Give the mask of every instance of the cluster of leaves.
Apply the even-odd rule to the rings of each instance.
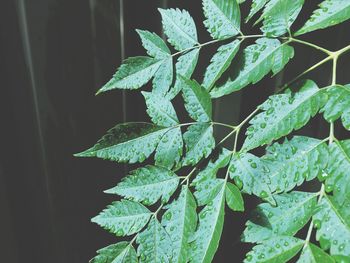
[[[164,40],[154,33],[138,30],[143,45],[149,55],[126,59],[111,80],[98,93],[116,89],[139,89],[152,79],[152,92],[142,91],[151,123],[126,123],[115,126],[91,148],[77,155],[81,157],[97,157],[119,162],[135,163],[154,160],[154,164],[135,169],[117,185],[105,193],[120,195],[122,199],[113,203],[91,220],[119,237],[135,235],[130,241],[123,241],[99,250],[92,263],[177,262],[211,262],[218,247],[224,223],[225,205],[234,211],[244,211],[242,193],[256,196],[264,201],[255,209],[242,236],[242,241],[256,244],[246,256],[245,262],[286,262],[297,256],[299,263],[320,262],[350,262],[350,151],[350,140],[338,141],[333,134],[333,122],[340,119],[346,129],[350,130],[350,86],[336,83],[336,64],[339,56],[350,50],[349,46],[335,52],[331,52],[310,43],[296,39],[295,36],[336,25],[350,18],[350,0],[324,0],[301,29],[291,33],[291,26],[303,7],[304,0],[253,0],[246,21],[261,13],[255,24],[261,23],[262,36],[246,36],[241,31],[240,0],[203,0],[204,24],[213,40],[204,44],[199,44],[194,20],[187,11],[176,9],[160,9],[164,32],[176,53],[172,53]],[[320,89],[313,80],[301,80],[293,88],[271,96],[240,124],[235,126],[217,123],[212,119],[212,100],[237,91],[256,83],[271,72],[275,74],[281,71],[294,55],[293,42],[303,43],[323,51],[333,63],[333,78],[332,85]],[[301,128],[318,113],[323,114],[325,120],[331,123],[330,136],[324,139],[296,136],[276,141]],[[205,72],[201,84],[191,78],[203,46],[222,41],[226,41],[217,50]],[[228,136],[236,135],[234,149],[225,149],[214,139],[213,125],[222,125],[232,130]],[[181,92],[185,107],[193,123],[181,123],[171,101]],[[296,191],[296,187],[310,180],[318,180],[322,186],[320,191],[315,193]],[[232,76],[221,85],[217,84],[234,59],[242,61]],[[249,122],[245,140],[241,149],[237,149],[238,132]],[[256,156],[250,151],[267,145],[265,156]],[[306,239],[294,236],[309,223]],[[256,41],[240,50],[243,40],[256,37]],[[313,227],[316,227],[316,244],[310,243]],[[173,60],[178,56],[175,66]]]

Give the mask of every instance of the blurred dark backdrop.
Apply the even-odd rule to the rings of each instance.
[[[94,143],[107,129],[120,122],[146,120],[144,102],[139,92],[127,92],[117,91],[96,97],[94,93],[110,78],[124,57],[144,54],[135,29],[140,28],[161,33],[160,17],[157,11],[157,7],[174,7],[187,8],[196,20],[201,43],[209,39],[202,25],[203,19],[200,0],[2,0],[0,7],[0,96],[1,118],[0,193],[0,261],[8,263],[83,263],[95,255],[95,250],[116,241],[114,237],[90,222],[90,218],[97,214],[102,208],[112,201],[113,197],[105,195],[102,191],[115,185],[130,167],[100,160],[72,158],[72,154],[84,149]],[[322,58],[319,52],[296,45],[296,56],[283,72],[274,78],[268,78],[245,90],[215,101],[215,120],[235,124],[250,112],[279,86],[281,82],[289,80]],[[214,262],[241,262],[248,246],[238,243],[248,213],[240,214],[227,211],[223,237]],[[303,37],[333,51],[350,43],[350,22]],[[299,133],[322,137],[328,133],[328,125],[317,118]],[[308,75],[321,86],[329,85],[330,81],[330,65],[326,65]],[[202,50],[198,69],[194,75],[200,81],[203,71],[216,47],[209,47]],[[350,83],[349,57],[344,56],[340,61],[339,83]],[[319,1],[308,0],[295,26],[300,27]],[[252,208],[257,201],[248,199],[247,206]],[[242,30],[247,34],[258,33],[246,27]],[[243,4],[243,14],[247,14],[248,4]],[[337,127],[337,134],[344,133],[341,128]],[[224,131],[219,130],[217,135],[222,136]]]

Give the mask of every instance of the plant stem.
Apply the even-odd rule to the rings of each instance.
[[[286,83],[286,84],[281,87],[283,88],[278,89],[276,93],[278,93],[282,92],[287,88],[293,83],[299,79],[303,76],[310,72],[319,67],[330,60],[332,60],[332,58],[331,56],[327,56],[327,57],[320,61],[316,64],[312,66],[294,78],[290,81]]]
[[[333,61],[332,76],[332,84],[331,84],[332,86],[336,85],[337,73],[337,65],[338,55],[334,56],[333,57]]]
[[[328,55],[331,55],[332,53],[332,52],[315,44],[305,41],[291,37],[288,39],[292,41],[290,42],[294,42],[302,44],[308,46],[312,47],[325,53]]]

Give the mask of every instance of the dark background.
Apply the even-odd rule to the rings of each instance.
[[[144,54],[138,37],[134,29],[140,28],[161,33],[160,17],[156,7],[179,7],[188,9],[196,21],[201,43],[210,39],[202,25],[203,19],[200,0],[16,0],[2,0],[0,7],[0,103],[1,111],[0,196],[0,261],[8,263],[83,263],[95,255],[95,250],[116,241],[114,237],[89,221],[114,198],[101,192],[115,185],[130,167],[101,160],[72,158],[72,154],[92,145],[105,131],[119,122],[146,120],[144,101],[138,91],[123,92],[117,91],[95,97],[94,93],[110,78],[124,57]],[[296,56],[283,72],[273,79],[268,78],[245,90],[215,101],[215,120],[234,124],[247,115],[282,83],[289,80],[321,59],[324,54],[295,44]],[[214,262],[241,262],[248,246],[238,243],[248,213],[240,214],[227,211],[223,236]],[[334,51],[350,43],[349,22],[338,26],[302,37]],[[322,138],[328,134],[328,125],[317,118],[297,134],[306,134]],[[329,85],[331,68],[329,63],[308,75],[321,86]],[[201,80],[203,71],[216,47],[203,48],[195,78]],[[340,61],[338,83],[350,83],[349,56],[344,56]],[[300,27],[319,1],[308,0],[295,26]],[[257,201],[249,198],[246,203],[248,208],[253,207]],[[242,30],[247,34],[258,33],[246,27]],[[343,130],[337,126],[337,134],[343,137]],[[246,4],[241,7],[246,16],[248,9]],[[223,137],[225,130],[218,130],[216,134]],[[181,105],[181,99],[175,103]]]

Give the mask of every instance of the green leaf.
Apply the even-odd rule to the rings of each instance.
[[[297,17],[301,10],[305,0],[292,0],[294,1],[286,0],[270,0],[266,5],[264,11],[262,15],[258,21],[263,20],[263,25],[260,29],[268,36],[280,36],[288,32],[291,26]]]
[[[176,72],[177,76],[183,76],[184,77],[188,79],[190,79],[194,71],[198,61],[199,53],[200,49],[195,49],[179,57],[175,67],[176,67]],[[177,77],[175,83],[174,87],[170,90],[167,96],[170,100],[174,98],[181,90],[182,88],[180,79]]]
[[[246,19],[246,23],[247,22],[258,12],[271,0],[252,0],[252,2],[250,12]]]
[[[270,180],[267,174],[267,169],[263,162],[261,162],[259,158],[249,153],[237,153],[232,156],[229,170],[231,179],[234,179],[237,186],[242,189],[242,191],[248,194],[253,194],[275,205],[275,201],[271,193],[270,186]]]
[[[99,255],[98,255],[89,262],[91,263],[136,263],[138,262],[136,252],[134,248],[127,242],[119,242],[119,243],[108,246],[97,251]]]
[[[147,223],[152,214],[146,207],[139,203],[131,201],[125,200],[121,200],[123,201],[114,202],[110,205],[97,216],[91,219],[92,222],[96,223],[105,229],[119,236],[125,236],[134,234],[140,231]]]
[[[169,100],[158,94],[147,92],[142,92],[142,94],[146,100],[147,110],[148,115],[151,117],[153,123],[154,123],[160,126],[169,127],[175,126],[180,123],[179,122],[179,121],[174,108],[172,104]]]
[[[344,127],[348,130],[350,130],[350,85],[340,86],[342,85],[338,85],[327,88],[328,100],[323,109],[320,111],[324,113],[324,118],[329,122],[333,122],[341,117],[342,122]]]
[[[305,241],[292,237],[283,236],[281,237],[277,237],[267,240],[260,244],[255,246],[252,251],[247,254],[244,263],[283,263],[287,262],[295,256],[301,249]]]
[[[171,171],[164,168],[148,165],[148,166],[141,168],[132,171],[128,177],[123,178],[123,180],[115,187],[104,192],[106,193],[113,194],[117,194],[124,197],[138,202],[142,202],[146,205],[154,205],[161,197],[163,203],[168,202],[170,198],[177,188],[179,181],[179,179],[175,173]]]
[[[233,59],[237,53],[241,42],[237,40],[234,41],[228,44],[220,46],[214,56],[212,57],[210,65],[207,68],[205,72],[203,83],[202,85],[208,90],[209,90],[213,87],[216,82],[228,68],[230,65]]]
[[[186,147],[186,155],[182,161],[182,165],[185,166],[190,165],[194,165],[198,163],[200,159],[208,157],[211,152],[215,146],[215,140],[213,136],[213,126],[208,123],[197,123],[192,125],[191,125],[183,135]]]
[[[327,169],[326,170],[326,188],[325,186],[327,192],[333,191],[334,197],[338,204],[342,205],[347,201],[345,200],[350,200],[350,177],[349,173],[350,169],[350,140],[343,141],[337,141],[333,143],[329,146],[330,150],[330,156]]]
[[[328,147],[325,142],[317,139],[301,136],[295,136],[290,141],[286,139],[283,144],[276,143],[267,148],[267,154],[261,158],[269,170],[269,177],[271,181],[270,190],[279,193],[292,190],[296,186],[301,185],[305,180],[309,181],[321,175],[326,167],[328,162]]]
[[[170,263],[172,258],[172,242],[169,235],[163,227],[156,218],[152,218],[148,225],[146,229],[137,236],[136,242],[139,244],[137,252],[139,256],[139,263]]]
[[[148,123],[125,123],[123,124],[119,124],[107,132],[107,134],[100,139],[93,147],[81,153],[75,154],[78,157],[96,157],[119,162],[127,162],[131,163],[142,162],[151,155],[157,146],[163,134],[169,130],[169,128],[165,128]]]
[[[192,17],[190,15],[186,10],[174,9],[158,9],[161,14],[162,18],[162,22],[164,31],[168,38],[168,42],[173,45],[176,50],[181,51],[192,47],[198,44],[197,33],[195,24]]]
[[[340,23],[350,18],[350,2],[345,0],[325,0],[319,5],[319,9],[315,10],[313,14],[310,18],[301,29],[296,32],[295,35],[299,35],[303,34],[320,29],[326,28]]]
[[[258,108],[263,111],[263,112],[254,117],[250,122],[251,125],[246,132],[247,137],[244,143],[243,148],[246,152],[257,147],[267,144],[288,134],[294,130],[300,129],[302,127],[313,117],[326,102],[327,98],[326,94],[321,90],[317,86],[313,81],[307,80],[299,91],[294,94],[288,93],[270,96],[271,97]]]
[[[236,0],[203,0],[203,6],[204,14],[207,19],[203,22],[209,32],[214,39],[224,39],[232,37],[240,33],[240,9],[238,4]]]
[[[155,156],[156,165],[162,166],[167,168],[170,169],[175,165],[173,164],[178,164],[182,155],[183,151],[183,142],[181,129],[179,126],[178,128],[174,128],[165,133],[158,145]]]
[[[171,85],[172,85],[174,72],[173,71],[173,61],[172,56],[168,58],[163,60],[163,62],[155,74],[152,82],[153,86],[153,88],[152,92],[155,93],[159,94],[163,96],[168,92]]]
[[[126,59],[109,82],[102,87],[97,93],[98,94],[109,90],[118,89],[137,89],[141,87],[147,83],[154,75],[157,71],[163,62],[164,61],[148,57],[138,56],[140,57],[133,57]]]
[[[319,211],[315,214],[314,219],[314,225],[318,228],[316,238],[320,243],[322,250],[329,250],[331,255],[342,255],[349,258],[350,252],[350,209],[349,211],[350,203],[350,199],[347,199],[341,206],[330,196],[324,195],[320,203]]]
[[[225,189],[226,199],[227,205],[234,211],[244,211],[244,202],[241,193],[237,187],[231,183],[228,182],[226,185],[226,191]]]
[[[237,91],[245,87],[250,84],[255,84],[271,71],[275,74],[281,71],[288,62],[294,55],[294,48],[285,44],[281,44],[279,40],[275,39],[262,38],[255,41],[256,43],[245,48],[243,56],[241,59],[243,65],[235,75],[232,81],[230,78],[223,86],[213,88],[211,95],[214,99]]]
[[[201,171],[198,174],[195,178],[192,183],[195,187],[196,191],[194,193],[199,206],[205,205],[212,201],[217,195],[222,188],[222,184],[225,182],[221,179],[217,179],[216,176],[219,170],[227,166],[232,156],[232,152],[224,148],[220,154],[215,161],[210,160],[207,166]]]
[[[194,235],[190,250],[190,263],[201,263],[203,262],[208,263],[212,262],[212,260],[218,248],[221,235],[223,228],[224,219],[225,195],[225,184],[223,184],[221,189],[213,201],[203,208],[199,214],[199,225],[197,230]]]
[[[140,37],[142,42],[143,47],[147,50],[148,55],[158,58],[162,58],[170,56],[171,53],[169,49],[165,43],[162,38],[160,38],[157,34],[144,30],[136,30]]]
[[[196,203],[193,196],[188,187],[183,186],[179,198],[175,201],[167,206],[167,210],[164,214],[162,220],[162,224],[170,235],[172,242],[172,248],[174,253],[171,262],[176,263],[188,262],[189,244],[189,239],[191,235],[195,232],[196,228],[197,220],[196,207]]]
[[[335,263],[335,260],[326,253],[321,249],[317,246],[313,244],[308,242],[304,248],[303,249],[300,257],[297,263]]]
[[[243,240],[246,242],[259,243],[265,240],[280,236],[292,236],[305,226],[313,215],[317,204],[317,193],[295,192],[288,193],[274,196],[277,204],[277,206],[272,206],[268,203],[260,204],[254,212],[252,220],[246,223],[246,228],[243,234]]]
[[[195,81],[190,80],[180,76],[179,77],[181,81],[183,96],[185,103],[185,107],[191,118],[196,121],[201,122],[207,122],[211,121],[212,113],[212,104],[210,96],[208,92],[199,84]]]

